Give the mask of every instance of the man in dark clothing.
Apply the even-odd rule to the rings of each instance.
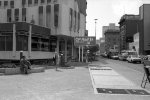
[[[22,72],[26,74],[28,74],[28,69],[31,69],[31,63],[27,60],[25,56],[22,56],[21,60],[20,61],[20,67]]]

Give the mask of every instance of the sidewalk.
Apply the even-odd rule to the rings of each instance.
[[[124,94],[126,95],[121,95],[101,94],[95,94],[94,91],[91,78],[90,75],[89,68],[86,66],[79,66],[72,69],[60,69],[59,67],[57,72],[55,69],[49,69],[47,70],[43,73],[38,73],[26,75],[20,75],[4,76],[0,76],[0,100],[114,100],[149,100],[150,96],[132,95]],[[141,80],[143,76],[143,73],[140,73],[136,71],[126,68],[118,67],[117,64],[113,64],[109,62],[101,63],[103,62],[94,61],[96,62],[92,62],[92,64],[96,64],[108,66],[124,77],[125,77],[132,82],[140,86]],[[146,90],[148,87],[147,85]]]

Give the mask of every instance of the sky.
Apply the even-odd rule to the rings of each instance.
[[[95,36],[95,20],[93,19],[99,19],[96,22],[96,39],[100,39],[98,38],[102,37],[102,26],[109,26],[109,23],[115,23],[116,26],[119,26],[118,21],[119,23],[120,18],[125,14],[133,14],[138,15],[139,13],[139,7],[143,4],[150,4],[150,0],[87,0],[87,11],[86,24],[86,28],[88,31],[89,36]]]

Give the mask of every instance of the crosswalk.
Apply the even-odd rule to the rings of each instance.
[[[123,76],[118,73],[110,67],[106,66],[101,66],[97,65],[93,66],[94,65],[90,66],[89,65],[89,70],[92,82],[93,87],[94,89],[94,93],[97,94],[101,93],[118,94],[136,94],[136,92],[139,96],[139,94],[144,95],[150,95],[148,92],[147,92],[142,88],[138,86]]]

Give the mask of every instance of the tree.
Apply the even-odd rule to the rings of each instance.
[[[97,44],[93,46],[89,46],[88,48],[89,52],[89,56],[92,57],[93,60],[95,60],[96,52],[99,51],[99,45]]]

